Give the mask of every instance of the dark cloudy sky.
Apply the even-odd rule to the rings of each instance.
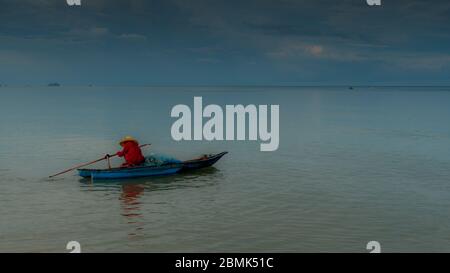
[[[89,84],[112,85],[193,84],[225,84],[229,85],[252,84],[288,85],[333,84],[405,84],[450,85],[450,0],[383,0],[383,7],[371,7],[363,0],[82,0],[82,7],[74,8],[68,7],[64,0],[0,0],[0,84],[45,84],[54,80],[68,85]]]

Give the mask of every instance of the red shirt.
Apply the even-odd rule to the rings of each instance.
[[[145,159],[140,148],[138,144],[132,141],[128,141],[123,144],[123,150],[116,154],[120,157],[124,157],[126,162],[123,166],[129,166],[138,165],[142,164],[145,160]]]

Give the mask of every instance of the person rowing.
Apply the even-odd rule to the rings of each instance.
[[[130,136],[126,136],[119,143],[121,147],[122,145],[122,150],[113,155],[106,154],[105,158],[106,158],[114,156],[122,157],[126,160],[125,161],[121,166],[122,167],[129,167],[138,166],[144,163],[145,159],[142,153],[142,151],[137,140]]]

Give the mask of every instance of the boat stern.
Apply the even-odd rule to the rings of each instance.
[[[91,178],[92,174],[92,171],[85,169],[79,169],[77,170],[79,175],[80,176],[84,178]]]

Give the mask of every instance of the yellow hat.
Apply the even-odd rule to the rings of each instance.
[[[119,144],[122,146],[123,143],[131,141],[132,142],[136,142],[134,143],[138,144],[138,141],[137,140],[130,136],[127,136],[125,137],[121,140]]]

